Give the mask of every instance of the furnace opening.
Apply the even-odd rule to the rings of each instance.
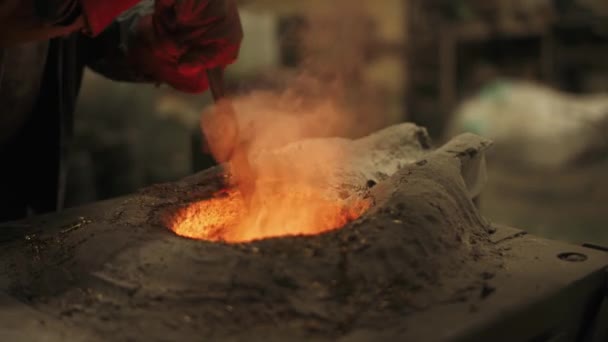
[[[363,199],[349,199],[338,201],[327,199],[313,189],[300,185],[291,185],[289,192],[278,192],[272,196],[265,195],[263,199],[257,198],[248,206],[237,189],[228,189],[217,192],[211,198],[194,202],[173,210],[165,218],[165,225],[177,235],[188,238],[215,242],[242,243],[269,238],[291,236],[306,236],[315,235],[342,228],[362,215],[371,207],[371,202]]]

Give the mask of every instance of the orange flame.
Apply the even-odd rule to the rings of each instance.
[[[352,116],[342,108],[321,83],[304,77],[302,87],[298,86],[279,94],[264,92],[256,92],[232,100],[234,111],[227,112],[220,104],[204,113],[201,123],[211,151],[216,159],[222,162],[231,157],[227,164],[234,188],[222,192],[210,199],[191,204],[175,213],[167,224],[176,234],[186,237],[214,241],[243,242],[272,237],[300,235],[314,235],[339,228],[362,215],[371,206],[363,199],[348,200],[335,189],[342,185],[340,176],[358,174],[353,168],[352,157],[356,149],[330,137],[345,136],[355,125]],[[297,89],[312,89],[303,95]],[[242,194],[248,194],[248,203],[242,198]]]
[[[193,203],[179,210],[171,216],[167,223],[172,230],[178,235],[190,238],[211,241],[222,241],[232,243],[239,243],[275,237],[319,234],[340,228],[359,217],[369,208],[370,204],[366,201],[360,200],[355,203],[344,204],[334,203],[317,195],[309,188],[294,186],[290,193],[267,197],[256,203],[248,211],[245,203],[238,190],[229,190],[220,192],[210,199]]]

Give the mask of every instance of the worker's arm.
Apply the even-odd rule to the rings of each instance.
[[[32,41],[42,41],[80,31],[93,36],[100,34],[119,14],[136,4],[140,0],[0,0],[0,47],[4,47]]]
[[[83,45],[88,65],[93,69],[114,80],[166,83],[181,91],[190,92],[202,92],[208,88],[205,70],[210,68],[226,66],[234,61],[237,57],[243,34],[235,0],[144,0],[117,18],[110,27],[98,36],[93,38],[84,38]]]

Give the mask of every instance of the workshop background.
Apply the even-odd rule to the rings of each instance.
[[[608,3],[604,0],[315,0],[241,0],[240,7],[246,36],[238,63],[227,70],[228,87],[236,94],[258,89],[281,90],[304,69],[321,78],[341,77],[345,85],[345,97],[353,109],[372,118],[365,129],[352,134],[361,135],[398,122],[410,121],[426,126],[438,145],[453,135],[466,131],[489,137],[495,141],[495,147],[488,157],[488,182],[479,204],[484,214],[491,220],[552,238],[581,242],[608,244],[608,88]],[[201,159],[196,144],[200,113],[212,103],[210,95],[184,95],[165,87],[110,82],[91,72],[87,72],[79,103],[69,178],[68,203],[73,206],[127,194],[151,184],[177,180],[213,164]]]

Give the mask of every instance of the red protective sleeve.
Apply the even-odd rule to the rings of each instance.
[[[111,24],[114,19],[125,11],[137,4],[141,0],[80,0],[84,16],[87,23],[88,34],[95,36],[102,32],[107,27]]]

